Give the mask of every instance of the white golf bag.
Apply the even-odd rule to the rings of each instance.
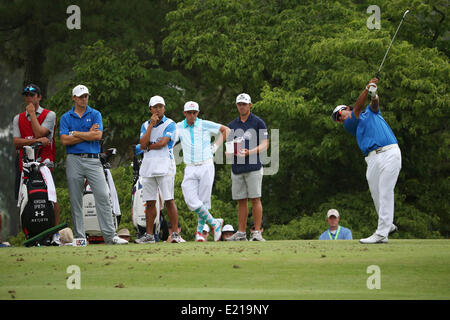
[[[104,241],[98,220],[95,204],[95,198],[87,180],[86,179],[82,202],[83,220],[86,235],[90,243],[100,243]],[[116,230],[120,222],[121,214],[117,193],[111,172],[110,171],[110,165],[109,160],[112,155],[116,154],[116,149],[112,148],[99,155],[103,166],[108,189],[109,198],[112,211],[112,217],[114,226]]]

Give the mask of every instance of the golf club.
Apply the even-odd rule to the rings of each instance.
[[[375,76],[375,77],[379,79],[379,74],[382,67],[387,56],[391,46],[397,34],[404,19],[406,15],[409,11],[410,10],[406,10],[404,13],[402,18],[392,39],[387,50]]]

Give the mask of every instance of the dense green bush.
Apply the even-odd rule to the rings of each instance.
[[[341,193],[331,198],[320,206],[317,212],[294,219],[287,224],[281,225],[272,225],[265,233],[266,239],[276,240],[301,239],[318,239],[321,233],[328,229],[328,225],[326,221],[326,214],[329,209],[334,208],[338,210],[340,214],[340,225],[348,228],[352,231],[353,239],[359,239],[370,235],[377,229],[378,218],[369,191],[358,193],[354,195],[344,194]],[[400,230],[389,238],[440,238],[441,236],[437,230],[440,218],[423,212],[404,202],[404,196],[396,195],[394,222]]]

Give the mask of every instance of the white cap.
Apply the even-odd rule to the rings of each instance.
[[[163,98],[160,96],[155,96],[151,97],[151,98],[149,102],[149,107],[152,107],[156,105],[157,104],[163,104],[165,107],[165,102]]]
[[[234,232],[234,229],[232,225],[228,224],[226,225],[222,228],[222,232]]]
[[[186,102],[184,106],[184,110],[185,112],[188,111],[199,111],[199,107],[198,103],[197,103],[193,101],[189,101],[187,102]]]
[[[335,209],[330,209],[329,211],[328,209],[327,216],[329,218],[331,216],[339,217],[339,212]]]
[[[333,121],[337,121],[337,115],[339,112],[340,111],[347,108],[347,106],[345,105],[339,105],[336,107],[335,108],[332,113],[331,118]]]
[[[205,232],[205,231],[209,233],[210,231],[210,229],[208,225],[206,223],[203,228],[203,232]]]
[[[84,94],[89,94],[89,91],[87,87],[83,85],[77,85],[77,86],[73,88],[72,92],[72,96],[76,96],[79,97]]]
[[[238,95],[236,99],[236,104],[240,102],[246,103],[249,104],[251,103],[251,99],[249,95],[245,93],[242,93]]]

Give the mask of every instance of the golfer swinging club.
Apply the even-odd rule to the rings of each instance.
[[[387,243],[389,234],[397,230],[397,227],[393,224],[394,210],[394,189],[401,167],[401,153],[395,136],[391,129],[381,115],[379,107],[379,98],[377,94],[377,78],[372,78],[355,103],[354,108],[344,105],[337,106],[333,111],[331,119],[344,124],[344,128],[350,133],[356,137],[358,145],[364,155],[367,166],[366,176],[370,190],[378,216],[378,227],[374,234],[368,238],[360,239],[360,243],[366,244],[379,243]],[[362,109],[369,95],[372,101],[364,110]]]

